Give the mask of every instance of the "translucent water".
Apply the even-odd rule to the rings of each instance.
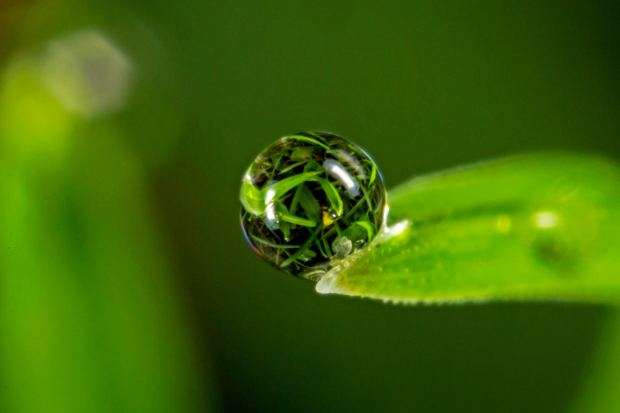
[[[338,136],[321,132],[308,132],[287,136],[276,141],[259,154],[244,175],[240,194],[242,227],[248,241],[256,252],[268,262],[282,271],[317,282],[337,261],[366,246],[374,239],[384,223],[386,207],[386,193],[382,178],[371,158],[357,146]]]

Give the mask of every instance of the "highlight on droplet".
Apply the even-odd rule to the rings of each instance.
[[[333,177],[341,182],[344,188],[351,197],[356,198],[359,194],[360,188],[359,184],[345,168],[342,164],[332,159],[328,159],[323,162],[323,168]]]
[[[276,192],[275,188],[271,187],[266,191],[265,204],[265,223],[269,229],[273,230],[278,229],[276,214],[276,206],[275,202]],[[273,185],[276,182],[270,181],[267,186]]]

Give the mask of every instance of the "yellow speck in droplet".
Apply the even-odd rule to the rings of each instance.
[[[323,222],[324,226],[329,226],[333,224],[334,220],[331,219],[326,209],[323,209]]]
[[[508,233],[510,230],[512,226],[512,222],[511,218],[507,215],[506,214],[502,214],[500,215],[499,215],[496,221],[496,228],[498,232],[503,233]]]

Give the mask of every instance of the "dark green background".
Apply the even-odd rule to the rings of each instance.
[[[124,47],[145,62],[129,112],[117,115],[148,170],[152,198],[186,314],[192,325],[191,337],[207,374],[211,368],[222,411],[315,412],[567,412],[588,373],[608,311],[600,306],[520,303],[446,307],[403,307],[350,298],[317,295],[311,283],[278,273],[252,252],[240,231],[238,194],[241,176],[256,154],[279,136],[305,130],[327,130],[356,142],[376,160],[389,189],[413,176],[480,160],[518,153],[548,150],[586,151],[620,159],[620,3],[611,1],[423,1],[212,1],[192,0],[167,1],[138,0],[121,3],[98,2],[75,5],[30,23],[30,34],[13,37],[16,46],[34,45],[50,36],[91,24],[107,30]],[[160,158],[149,132],[174,129],[176,139]],[[153,89],[170,105],[151,114],[148,101]],[[136,20],[151,34],[143,38],[132,31]]]

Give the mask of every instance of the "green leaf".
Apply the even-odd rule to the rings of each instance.
[[[343,212],[343,202],[335,187],[326,179],[317,177],[315,177],[310,180],[316,181],[320,183],[332,207],[339,217]]]
[[[316,257],[317,254],[312,250],[310,249],[306,249],[303,253],[299,255],[298,259],[302,260],[302,261],[306,262]]]
[[[313,177],[321,173],[319,170],[314,172],[307,172],[296,175],[283,179],[279,181],[274,184],[267,186],[261,189],[261,194],[263,201],[266,197],[266,195],[269,190],[274,189],[275,193],[274,202],[275,202],[288,192],[288,191],[309,180]]]
[[[20,150],[0,151],[0,241],[3,248],[0,260],[0,344],[1,360],[0,409],[3,413],[30,412],[79,412],[102,413],[138,410],[153,413],[212,411],[209,371],[196,355],[192,328],[182,308],[185,300],[175,289],[177,276],[159,231],[153,201],[148,195],[149,161],[137,156],[124,142],[119,128],[92,124],[68,112],[60,102],[37,84],[41,68],[34,59],[29,58],[7,71],[3,70],[0,85],[0,139],[2,146]],[[150,94],[154,108],[160,107],[162,94]],[[153,154],[160,151],[156,138],[149,144]],[[155,110],[165,128],[169,119],[161,119],[167,112]],[[148,109],[138,99],[135,114]],[[68,47],[67,39],[57,39],[58,48]],[[165,137],[169,132],[157,130],[154,137]],[[101,56],[95,47],[90,58]]]
[[[322,216],[321,212],[321,208],[318,202],[311,192],[307,186],[303,185],[299,193],[299,203],[308,218],[313,221],[318,222],[320,221]]]
[[[289,223],[285,221],[281,220],[278,224],[280,230],[283,234],[285,241],[289,242],[291,239],[291,230],[293,226]]]
[[[322,242],[316,239],[315,240],[315,244],[321,253],[323,257],[327,258],[328,257],[329,257],[326,253],[322,245]]]
[[[290,159],[295,162],[299,161],[303,161],[311,158],[313,154],[317,153],[321,151],[321,149],[314,146],[305,146],[303,147],[297,147],[291,152]]]
[[[370,186],[375,181],[377,173],[377,169],[375,164],[373,163],[375,162],[369,162],[371,166],[371,174],[369,184]]]
[[[283,179],[271,185],[264,187],[260,190],[253,185],[249,179],[244,178],[241,188],[240,197],[240,201],[248,213],[255,215],[261,215],[265,213],[266,194],[270,190],[275,190],[275,195],[272,202],[276,202],[290,190],[318,175],[322,171],[314,171],[312,172],[306,172]]]
[[[260,243],[274,248],[287,249],[299,248],[301,246],[297,245],[283,245],[272,243],[268,241],[255,236],[252,236],[252,238]]]
[[[317,224],[317,222],[302,218],[295,215],[291,214],[283,209],[279,209],[277,213],[280,218],[281,219],[287,222],[308,227],[315,227]]]
[[[566,299],[590,302],[620,303],[620,170],[616,164],[586,155],[546,154],[515,157],[448,171],[414,179],[389,193],[389,231],[379,234],[380,241],[353,255],[348,266],[342,265],[329,273],[317,284],[317,292],[369,297],[398,302],[457,303],[472,301],[540,299]]]
[[[297,162],[292,164],[281,170],[278,174],[283,174],[296,167],[302,165],[308,161],[306,160],[302,160],[304,161]]]
[[[305,132],[305,133],[313,136],[317,138],[319,141],[324,142],[325,142],[325,138],[317,133],[315,132],[309,131]]]
[[[313,144],[313,145],[317,145],[325,149],[325,150],[329,150],[330,148],[321,142],[315,139],[309,137],[298,135],[291,135],[290,138],[294,138],[300,141],[302,141]]]
[[[371,222],[367,221],[357,221],[353,223],[362,227],[367,231],[368,239],[369,240],[370,240],[374,239],[375,229],[374,225]]]
[[[262,215],[265,211],[265,199],[264,194],[249,181],[244,179],[242,183],[240,195],[240,200],[243,206],[247,212],[253,215]]]
[[[296,189],[296,190],[290,205],[290,211],[291,215],[296,213],[299,201],[299,198],[301,194],[301,192],[305,185],[299,185]]]
[[[368,233],[367,229],[360,225],[355,225],[351,224],[350,226],[345,229],[336,237],[332,243],[332,248],[336,249],[334,245],[335,245],[339,239],[345,237],[351,241],[354,245],[360,241],[364,241],[368,239]]]
[[[318,171],[322,173],[323,172],[323,168],[314,160],[312,159],[307,162],[307,163],[304,167],[304,172],[307,172]]]
[[[285,267],[293,262],[299,258],[308,248],[315,240],[320,232],[323,228],[322,223],[315,227],[310,236],[306,240],[299,249],[298,249],[289,257],[281,265],[281,267]]]

